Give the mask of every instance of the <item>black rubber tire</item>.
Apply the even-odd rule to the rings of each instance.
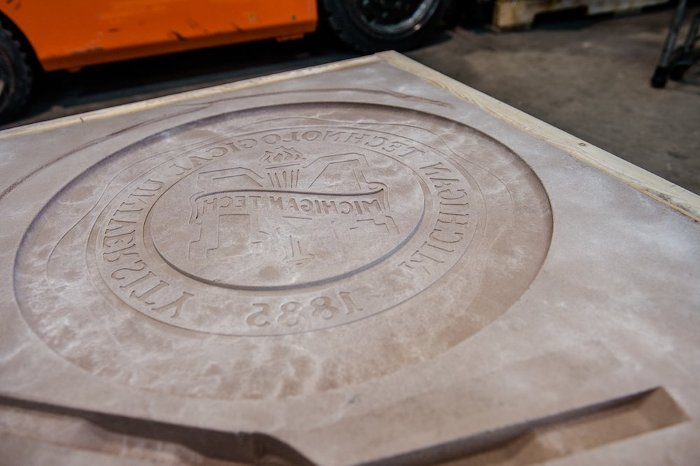
[[[355,49],[362,52],[376,52],[386,50],[408,50],[419,45],[432,34],[450,5],[452,0],[415,0],[411,2],[374,0],[320,0],[320,4],[326,19],[330,26],[341,40]],[[363,11],[362,3],[372,3],[374,8],[379,9],[385,4],[419,4],[414,11],[419,12],[418,8],[422,8],[424,12],[416,15],[414,25],[412,18],[406,18],[404,27],[400,20],[393,24],[380,24],[371,22]]]
[[[0,84],[2,88],[0,92],[0,121],[5,121],[20,112],[25,106],[31,93],[33,81],[32,69],[27,55],[22,48],[19,42],[15,40],[11,33],[0,25]]]

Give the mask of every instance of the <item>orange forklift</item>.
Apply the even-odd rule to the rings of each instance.
[[[340,39],[356,49],[365,52],[413,47],[429,34],[444,14],[450,0],[0,0],[0,118],[5,118],[22,109],[31,94],[33,77],[42,71],[75,70],[88,65],[254,40],[267,39],[287,40],[299,38],[316,30],[320,19],[328,23]]]

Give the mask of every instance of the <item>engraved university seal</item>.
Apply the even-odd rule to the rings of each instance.
[[[15,297],[30,328],[58,354],[85,370],[114,382],[169,395],[230,399],[280,398],[319,392],[380,377],[436,355],[463,341],[506,311],[530,284],[545,257],[551,236],[551,214],[546,193],[528,166],[508,148],[470,127],[436,116],[405,109],[367,104],[307,104],[276,106],[217,115],[149,135],[138,128],[128,144],[101,143],[91,150],[105,155],[101,160],[90,159],[79,174],[52,197],[25,233],[15,264]]]
[[[403,136],[360,127],[333,125],[317,125],[274,129],[243,134],[188,149],[136,178],[107,205],[93,228],[94,250],[90,258],[107,288],[129,306],[157,320],[183,328],[221,334],[252,335],[304,332],[343,324],[378,313],[419,293],[452,267],[468,247],[478,220],[467,179],[460,169],[424,145]],[[379,290],[394,289],[390,296]]]

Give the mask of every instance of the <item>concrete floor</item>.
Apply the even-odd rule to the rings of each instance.
[[[651,89],[649,80],[658,60],[673,9],[665,7],[635,15],[538,20],[531,30],[501,34],[458,26],[436,38],[432,44],[408,53],[410,57],[661,176],[694,192],[700,193],[700,64],[689,70],[681,83],[672,82],[663,90]],[[266,74],[349,58],[356,56],[322,34],[301,41],[281,44],[270,42],[233,46],[88,68],[76,74],[54,73],[48,75],[27,115],[12,126]]]
[[[664,90],[650,88],[649,80],[658,61],[673,9],[622,17],[607,17],[568,22],[547,23],[526,32],[503,34],[481,34],[459,28],[455,29],[449,41],[409,53],[412,58],[562,129],[692,191],[700,194],[700,63],[690,69],[682,82],[670,82]]]

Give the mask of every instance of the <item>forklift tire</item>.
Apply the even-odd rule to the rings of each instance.
[[[406,50],[416,47],[431,34],[439,23],[452,0],[321,0],[326,19],[339,38],[348,45],[361,52],[375,52],[392,49],[397,50]]]
[[[0,25],[0,122],[4,122],[22,109],[26,104],[32,89],[32,69],[27,56],[19,43],[14,38],[11,33]]]

